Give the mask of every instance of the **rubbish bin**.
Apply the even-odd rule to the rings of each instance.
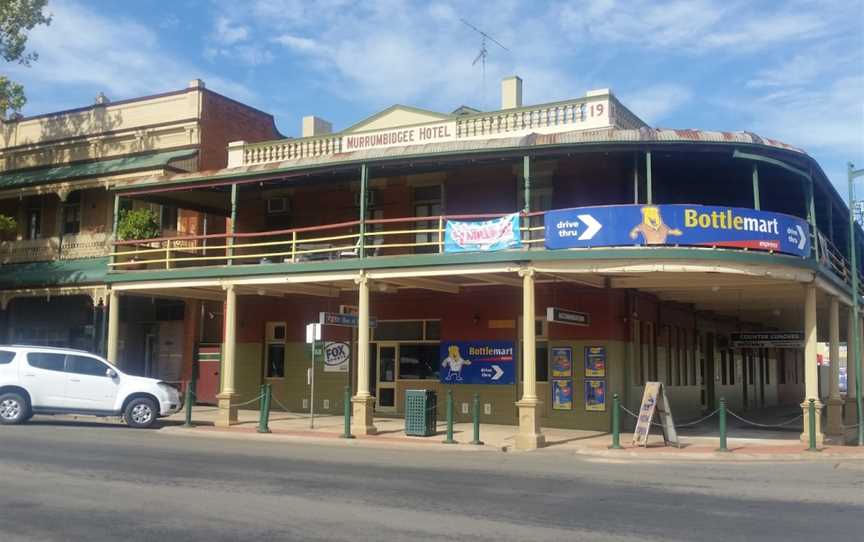
[[[405,434],[411,436],[434,436],[437,431],[437,396],[434,390],[406,390],[405,403]]]

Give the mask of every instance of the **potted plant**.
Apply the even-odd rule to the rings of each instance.
[[[14,218],[0,213],[0,240],[4,241],[9,240],[13,240],[12,236],[17,232],[17,222]]]
[[[116,236],[118,241],[144,240],[157,238],[160,234],[160,228],[157,214],[151,208],[140,208],[121,211],[117,226]],[[121,269],[132,270],[140,268],[139,266],[127,265]],[[133,255],[130,261],[134,262],[138,259]]]

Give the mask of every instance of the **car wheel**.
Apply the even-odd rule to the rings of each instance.
[[[126,408],[124,415],[127,425],[134,428],[146,428],[150,427],[155,423],[158,413],[155,403],[152,399],[141,397],[131,400]]]
[[[9,425],[22,423],[30,418],[30,408],[25,398],[17,393],[11,392],[0,395],[0,424],[5,424]]]

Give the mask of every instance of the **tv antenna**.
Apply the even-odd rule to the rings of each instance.
[[[489,53],[486,46],[487,40],[497,45],[504,50],[510,52],[508,48],[502,44],[489,34],[481,30],[463,18],[459,18],[461,22],[476,32],[481,35],[481,47],[478,54],[472,62],[472,66],[476,66],[479,61],[481,63],[482,81],[482,89],[484,105],[486,101],[486,59]]]

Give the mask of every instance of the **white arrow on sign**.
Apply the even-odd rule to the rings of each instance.
[[[586,214],[579,214],[578,217],[583,223],[587,225],[587,229],[577,238],[580,240],[589,240],[593,238],[598,231],[602,228],[602,224],[597,221],[592,215]]]
[[[500,366],[492,364],[494,365],[490,366],[494,369],[495,373],[496,374],[492,376],[491,380],[495,381],[499,379],[504,375],[504,371],[502,370]]]
[[[806,236],[804,231],[801,225],[797,223],[796,227],[798,231],[799,235],[798,248],[799,250],[803,250],[806,244]]]

